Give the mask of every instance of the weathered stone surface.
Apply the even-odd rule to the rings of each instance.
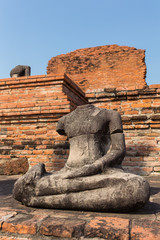
[[[28,203],[26,202],[30,201],[31,196],[34,196],[34,194],[36,182],[37,181],[40,179],[45,172],[44,164],[38,163],[40,164],[38,164],[32,168],[24,175],[19,179],[16,182],[13,191],[13,195],[16,199],[20,201],[22,200],[23,203]]]
[[[116,111],[104,109],[99,109],[92,105],[78,106],[76,110],[66,115],[59,120],[57,127],[57,133],[68,136],[70,144],[70,153],[67,161],[63,169],[57,172],[46,173],[44,165],[39,163],[30,170],[16,182],[13,193],[15,198],[28,206],[47,208],[52,208],[73,209],[99,211],[125,212],[134,210],[143,206],[148,201],[149,195],[149,184],[144,178],[128,173],[124,173],[121,167],[121,163],[125,155],[125,143],[120,115]]]
[[[13,77],[29,76],[30,76],[31,69],[30,66],[20,65],[18,65],[12,69],[10,73],[10,76]]]
[[[145,55],[145,51],[131,47],[114,45],[105,45],[107,46],[102,46],[80,49],[74,51],[66,54],[62,54],[58,56],[52,58],[48,63],[47,70],[47,74],[58,74],[67,73],[76,84],[80,86],[84,91],[91,90],[109,88],[129,89],[130,90],[144,88],[146,85],[145,78],[146,74]]]

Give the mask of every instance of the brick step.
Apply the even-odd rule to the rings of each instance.
[[[0,211],[0,239],[15,239],[19,240],[32,239],[46,239],[43,237],[50,237],[48,239],[53,239],[53,237],[57,239],[65,239],[63,238],[72,239],[92,239],[96,238],[101,239],[142,239],[150,240],[153,239],[160,240],[160,221],[153,218],[144,217],[135,219],[130,219],[125,215],[121,217],[113,216],[107,216],[103,213],[77,212],[54,210],[36,210],[32,213],[26,213],[24,210],[20,211],[10,211],[6,209],[6,211]]]

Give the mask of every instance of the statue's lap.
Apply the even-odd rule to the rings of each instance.
[[[57,178],[55,181],[53,174],[47,176],[43,175],[37,181],[34,187],[35,194],[32,192],[31,196],[27,196],[24,204],[28,206],[34,207],[49,208],[82,210],[99,211],[123,212],[127,211],[131,211],[141,207],[148,201],[149,191],[149,184],[143,177],[128,173],[126,173],[119,169],[114,169],[110,168],[112,169],[108,169],[106,173],[90,176],[73,179],[63,179]],[[21,179],[18,185],[17,183],[17,188],[24,183]],[[39,172],[40,170],[40,165],[39,166]],[[33,175],[33,168],[32,173]]]

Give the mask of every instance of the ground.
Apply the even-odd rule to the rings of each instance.
[[[15,180],[20,176],[4,176],[0,175],[0,195],[1,199],[0,204],[0,239],[4,240],[47,239],[105,239],[136,240],[151,240],[153,239],[160,240],[160,177],[158,176],[147,177],[148,180],[151,186],[151,195],[150,200],[143,209],[129,214],[123,214],[91,212],[60,210],[54,210],[30,208],[22,205],[14,199],[12,197],[12,191]]]

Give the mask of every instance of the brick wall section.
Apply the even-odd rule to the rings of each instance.
[[[65,54],[60,55],[52,58],[48,63],[47,74],[60,74],[64,72],[71,77],[71,78],[79,87],[85,91],[89,90],[109,88],[117,88],[117,90],[126,89],[130,90],[137,89],[141,89],[146,86],[145,77],[146,73],[145,56],[145,51],[131,47],[114,45],[108,45],[106,46],[96,47],[81,49]]]
[[[129,47],[122,47],[115,45],[106,46],[84,49],[80,49],[70,53],[53,58],[49,61],[47,69],[47,75],[24,77],[13,79],[0,79],[0,86],[1,100],[0,109],[0,122],[1,126],[0,133],[0,174],[16,174],[26,172],[29,166],[32,166],[39,162],[44,162],[48,171],[53,170],[59,170],[63,165],[68,156],[68,150],[69,146],[66,138],[59,135],[55,132],[58,119],[76,108],[76,106],[87,103],[87,97],[90,103],[98,107],[118,110],[122,116],[124,130],[126,140],[127,152],[125,160],[123,164],[124,168],[132,172],[138,173],[143,175],[160,172],[160,85],[152,85],[148,87],[145,82],[146,66],[144,61],[145,57],[145,51]],[[61,74],[64,72],[68,73],[71,78]],[[86,91],[86,97],[82,91]]]
[[[26,172],[29,166],[32,166],[39,162],[44,162],[48,171],[53,170],[58,170],[64,166],[65,161],[68,157],[69,145],[66,138],[57,134],[56,129],[57,122],[59,118],[73,110],[79,105],[87,103],[87,99],[91,103],[98,107],[102,108],[113,109],[119,111],[122,117],[127,149],[127,154],[123,164],[124,168],[134,173],[145,175],[153,173],[160,173],[160,85],[152,85],[148,87],[136,90],[118,90],[115,88],[110,88],[90,90],[86,91],[86,97],[80,88],[73,83],[67,75],[42,75],[38,76],[23,77],[15,79],[0,79],[0,86],[1,101],[0,108],[0,122],[1,126],[0,131],[0,174],[16,174]]]
[[[152,85],[144,89],[125,91],[127,90],[119,91],[115,89],[107,89],[103,90],[87,91],[86,95],[88,98],[89,102],[100,108],[104,108],[116,110],[120,113],[122,117],[127,149],[126,157],[123,163],[124,168],[134,173],[137,173],[141,175],[147,175],[151,173],[160,173],[160,84]]]
[[[38,76],[22,77],[14,79],[0,79],[0,126],[1,124],[0,133],[0,174],[14,174],[23,173],[28,170],[28,164],[32,166],[39,162],[44,162],[48,171],[53,170],[57,170],[63,167],[65,161],[68,155],[68,150],[69,146],[66,137],[61,136],[56,133],[56,126],[59,118],[73,110],[77,105],[81,105],[87,102],[83,92],[65,75],[53,75],[51,76],[42,75]]]

